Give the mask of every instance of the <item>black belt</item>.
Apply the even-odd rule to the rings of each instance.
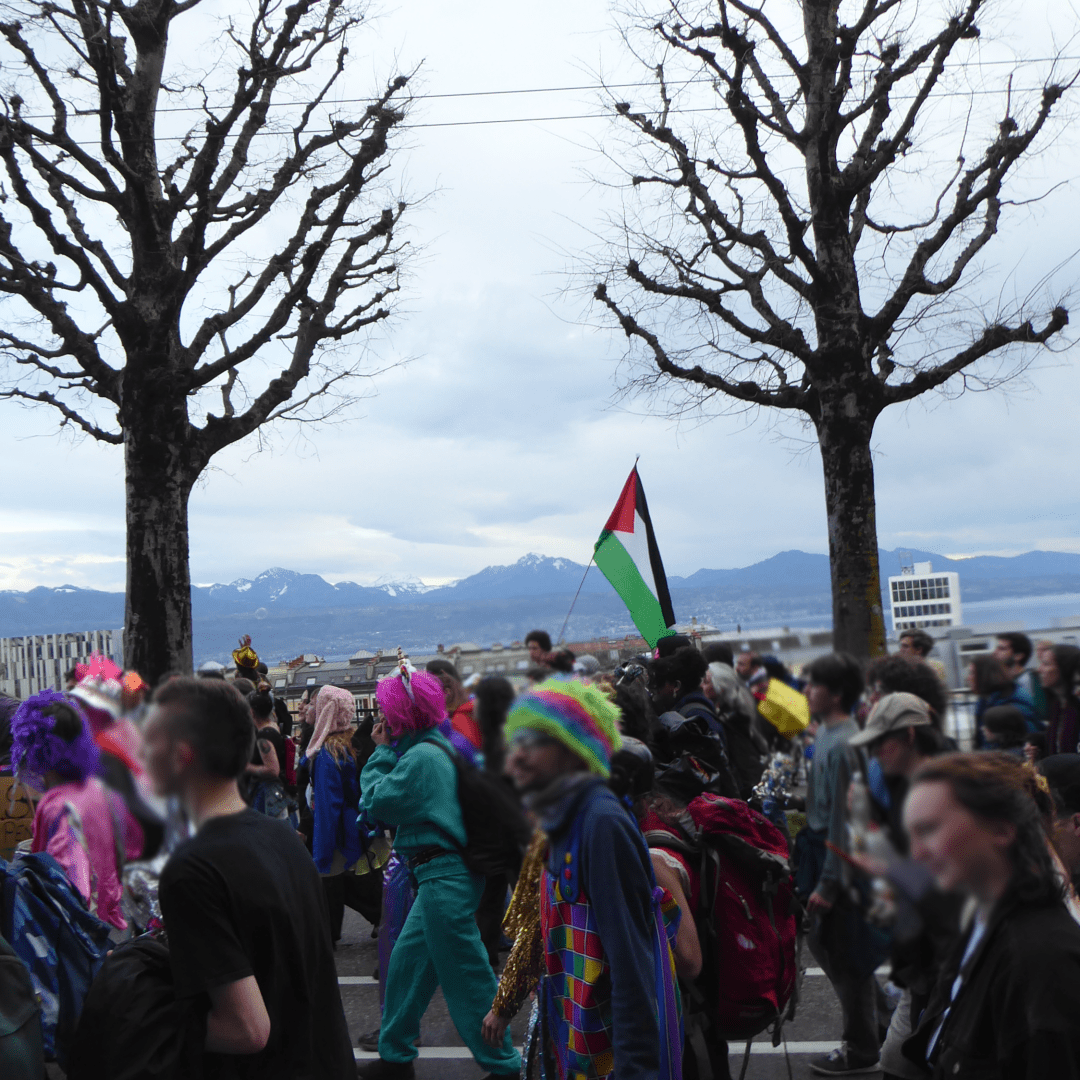
[[[406,863],[411,870],[415,870],[418,867],[427,863],[440,856],[453,853],[444,848],[433,846],[421,850],[406,859]]]

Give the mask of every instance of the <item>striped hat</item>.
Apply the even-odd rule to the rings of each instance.
[[[622,746],[617,724],[620,714],[619,708],[597,688],[580,682],[551,679],[539,684],[533,691],[518,698],[506,722],[505,734],[508,741],[517,729],[528,728],[541,732],[560,741],[587,764],[591,772],[607,777],[610,773],[610,757]]]

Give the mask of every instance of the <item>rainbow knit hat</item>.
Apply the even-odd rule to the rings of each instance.
[[[504,731],[508,741],[519,728],[533,729],[559,740],[584,761],[592,772],[605,777],[609,777],[611,756],[622,746],[617,724],[621,711],[598,689],[580,682],[552,679],[539,684],[533,691],[518,698],[507,720]]]

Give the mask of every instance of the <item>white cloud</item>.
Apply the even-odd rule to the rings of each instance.
[[[255,454],[248,444],[225,451],[191,498],[192,575],[198,582],[227,581],[277,565],[359,582],[414,575],[430,583],[457,578],[532,551],[585,561],[637,454],[668,571],[746,565],[786,548],[827,551],[820,460],[815,447],[799,452],[806,434],[787,418],[718,417],[706,423],[676,423],[644,415],[645,403],[612,405],[621,340],[580,326],[581,299],[561,296],[568,257],[600,226],[609,195],[585,183],[582,170],[602,168],[591,147],[608,129],[591,122],[414,128],[402,160],[413,193],[438,190],[415,216],[416,239],[427,247],[416,268],[408,310],[379,351],[384,358],[417,358],[378,379],[378,396],[362,403],[350,423],[315,431],[299,442],[285,433],[271,453]],[[1065,357],[1035,372],[1032,389],[915,404],[883,415],[875,437],[880,544],[944,551],[1080,550],[1074,433],[1080,385]],[[369,55],[353,52],[357,88],[386,73],[395,54],[406,69],[423,57],[422,89],[430,93],[586,84],[600,68],[617,79],[629,72],[611,28],[607,0],[527,6],[477,0],[468,7],[418,0],[378,20]],[[25,437],[49,429],[50,416],[3,407],[0,448],[7,466],[0,502],[0,588],[62,583],[122,589],[124,545],[121,449]],[[1041,273],[1080,244],[1080,226],[1065,195],[1026,214],[1001,245],[989,272]],[[420,103],[418,122],[594,112],[594,94],[570,94],[441,99]],[[1072,174],[1076,143],[1064,137],[1035,171],[1035,180]]]

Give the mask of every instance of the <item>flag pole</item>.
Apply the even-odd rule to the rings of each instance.
[[[590,559],[574,597],[556,643],[560,645],[565,643],[565,633],[568,623],[578,599],[588,573],[594,561],[595,553]]]

